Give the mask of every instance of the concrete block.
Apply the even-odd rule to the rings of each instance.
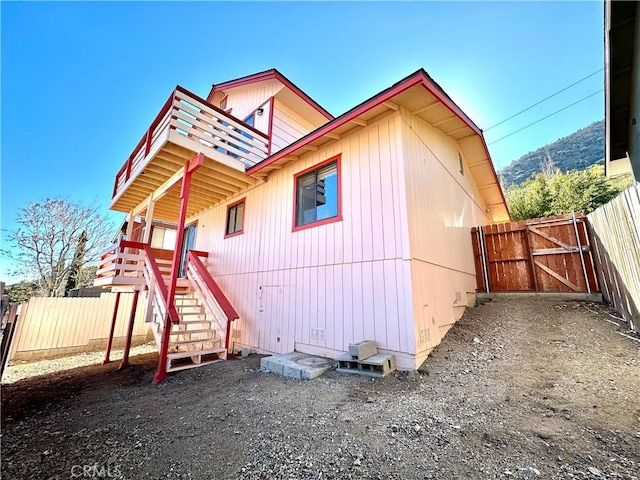
[[[396,370],[397,367],[396,364],[395,356],[391,354],[378,354],[363,361],[359,362],[359,368],[364,371],[370,371],[380,373],[384,376],[391,372]]]
[[[301,369],[294,366],[287,365],[283,365],[283,367],[282,376],[290,378],[298,379],[302,379],[302,371]]]
[[[363,360],[368,358],[377,354],[377,347],[374,341],[363,341],[358,343],[349,345],[349,354],[355,359],[359,360]]]
[[[269,370],[272,373],[279,375],[283,375],[284,370],[284,366],[282,363],[271,361],[271,357],[261,358],[260,366],[263,369]]]

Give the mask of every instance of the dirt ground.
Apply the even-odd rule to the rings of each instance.
[[[581,478],[636,479],[640,478],[640,341],[621,335],[626,330],[599,305],[536,299],[498,300],[469,309],[429,358],[420,373],[399,373],[381,380],[330,372],[313,381],[297,381],[259,372],[259,356],[233,360],[178,373],[156,387],[150,384],[158,355],[153,353],[135,356],[131,368],[116,372],[117,364],[86,366],[2,385],[2,479],[118,478],[123,479],[338,479]]]

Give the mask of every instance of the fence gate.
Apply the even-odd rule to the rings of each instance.
[[[471,228],[478,287],[479,292],[575,292],[594,293],[599,291],[584,216],[580,213],[569,215],[548,217],[517,222],[490,225]]]

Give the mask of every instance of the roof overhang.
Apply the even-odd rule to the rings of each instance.
[[[606,73],[605,77],[606,89],[606,161],[605,166],[608,174],[613,169],[609,166],[610,162],[622,159],[626,159],[631,148],[631,125],[633,113],[632,109],[634,90],[638,89],[638,79],[634,77],[634,67],[636,76],[638,68],[637,63],[640,52],[635,52],[638,32],[638,16],[639,10],[637,1],[606,1],[605,6],[605,39]]]
[[[506,221],[510,219],[509,211],[486,145],[482,132],[423,69],[421,69],[387,89],[350,110],[249,169],[247,174],[267,173],[281,169],[284,164],[297,160],[306,152],[318,150],[330,142],[337,140],[356,130],[364,127],[393,110],[405,109],[412,114],[418,116],[458,141],[481,196],[486,204],[487,212],[494,222]]]
[[[309,112],[306,112],[310,119],[318,115],[323,119],[319,123],[323,123],[334,118],[331,114],[276,69],[268,70],[222,83],[213,85],[206,101],[212,102],[215,95],[234,89],[246,87],[253,87],[274,82],[279,82],[285,87],[284,91],[279,92],[276,96],[289,105],[296,104],[297,107],[304,110],[309,108]]]

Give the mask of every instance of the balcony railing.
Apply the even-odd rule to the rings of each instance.
[[[195,153],[203,153],[211,159],[232,158],[244,165],[245,169],[253,166],[268,156],[268,139],[266,135],[183,88],[178,85],[168,99],[145,134],[137,144],[132,153],[116,175],[113,191],[114,198],[120,193],[130,179],[135,177],[164,145],[167,142],[175,142],[190,149]]]

